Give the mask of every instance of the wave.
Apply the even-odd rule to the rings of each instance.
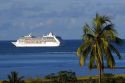
[[[18,67],[28,67],[32,66],[30,67],[37,66],[42,66],[40,65],[45,66],[51,66],[51,64],[57,65],[60,64],[68,63],[72,64],[78,62],[78,60],[17,60],[13,61],[12,60],[8,61],[0,61],[0,68],[8,68],[15,67],[13,68]]]
[[[24,64],[28,63],[32,64],[30,63],[48,63],[52,62],[56,63],[61,62],[71,62],[78,61],[73,59],[74,60],[64,60],[66,59],[62,60],[57,59],[59,60],[55,59],[49,60],[42,60],[40,59],[36,60],[38,59],[34,60],[27,60],[29,59],[23,60],[24,59],[20,60],[12,60],[4,61],[0,61],[0,64],[15,64],[22,63],[20,64],[24,63],[22,64],[26,63]]]
[[[51,54],[75,54],[77,52],[46,52],[44,53]]]
[[[15,53],[9,52],[11,53],[7,52],[3,52],[5,53],[0,53],[0,55],[4,54],[5,55],[16,55],[29,54],[76,54],[76,52],[13,52]]]

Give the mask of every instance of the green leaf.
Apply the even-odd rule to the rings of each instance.
[[[79,59],[80,63],[80,66],[83,66],[85,61],[85,58],[82,56],[80,56],[80,61]]]
[[[118,45],[122,45],[123,44],[123,40],[118,37],[117,36],[114,42]]]
[[[107,54],[106,58],[107,56],[107,63],[110,68],[114,68],[115,66],[115,61],[113,56],[109,48],[107,48],[106,54]]]
[[[119,60],[120,59],[122,58],[118,50],[111,44],[110,45],[111,50],[118,56]]]
[[[95,64],[98,70],[99,69],[103,70],[104,65],[104,61],[103,59],[105,56],[107,60],[107,64],[110,68],[114,68],[115,64],[115,60],[112,54],[113,51],[119,58],[121,58],[120,54],[116,48],[110,45],[111,42],[113,42],[119,45],[120,45],[121,41],[121,39],[117,37],[117,32],[114,28],[114,26],[111,21],[109,17],[105,16],[101,16],[98,14],[96,14],[96,16],[93,20],[93,24],[94,25],[90,26],[87,24],[86,23],[83,29],[83,41],[84,41],[81,46],[77,49],[77,55],[79,58],[79,62],[81,67],[82,66],[84,65],[88,55],[89,57],[90,55],[90,60],[88,66],[91,70]]]
[[[82,44],[77,50],[77,54],[76,54],[78,57],[82,55],[82,51],[84,50],[87,45],[86,44]]]
[[[80,57],[80,66],[83,66],[89,53],[91,52],[91,49],[89,45],[88,47],[87,47],[83,50],[82,51],[79,57]]]
[[[90,57],[89,66],[90,70],[94,67],[95,57],[93,51],[92,51],[90,55]]]

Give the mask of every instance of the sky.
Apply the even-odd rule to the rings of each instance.
[[[85,23],[91,24],[93,18],[95,17],[96,13],[98,13],[101,15],[105,15],[110,17],[115,26],[115,29],[118,31],[119,37],[124,38],[125,38],[125,0],[0,0],[0,40],[13,40],[17,39],[21,36],[28,35],[26,34],[32,33],[32,35],[37,36],[42,36],[43,34],[47,34],[48,32],[52,32],[57,35],[62,37],[64,39],[81,39],[82,34],[82,30]]]

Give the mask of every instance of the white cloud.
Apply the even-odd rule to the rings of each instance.
[[[77,20],[74,18],[70,18],[70,23],[74,25],[75,24],[77,23]]]
[[[51,25],[55,23],[55,21],[51,19],[48,19],[46,22],[47,25]]]
[[[2,33],[1,29],[2,30],[6,30],[7,34],[11,34],[15,31],[19,32],[20,31],[25,32],[30,31],[34,31],[34,32],[39,30],[43,31],[43,30],[47,32],[47,31],[51,30],[56,31],[56,32],[61,31],[69,33],[73,31],[81,32],[80,31],[82,26],[86,21],[87,23],[90,22],[90,24],[93,17],[94,17],[97,12],[101,14],[111,16],[112,19],[116,26],[120,26],[118,32],[119,30],[120,35],[124,35],[122,34],[125,33],[125,31],[121,30],[125,26],[124,21],[125,23],[125,16],[124,18],[125,13],[124,9],[125,7],[124,2],[125,4],[125,0],[83,0],[0,0],[0,33]],[[81,33],[78,33],[77,37],[79,37],[79,34]],[[69,30],[70,28],[70,31],[66,31]],[[62,35],[66,36],[65,34]]]

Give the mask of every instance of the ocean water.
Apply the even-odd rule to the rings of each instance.
[[[88,59],[85,66],[81,67],[80,67],[79,63],[79,59],[76,55],[76,51],[78,47],[79,47],[82,42],[81,40],[65,40],[61,43],[63,44],[59,47],[52,47],[46,48],[48,47],[40,48],[42,47],[36,48],[31,48],[33,47],[27,48],[16,48],[13,44],[12,46],[11,41],[0,41],[0,79],[7,79],[7,75],[10,74],[11,71],[15,71],[20,72],[18,73],[26,78],[43,77],[51,73],[56,73],[62,70],[72,71],[76,72],[76,74],[77,76],[96,75],[98,74],[98,70],[94,69],[90,71],[87,66]],[[116,60],[116,65],[122,67],[120,66],[125,67],[125,44],[121,45],[123,46],[116,46],[119,50],[121,54],[123,59],[121,60],[120,60],[115,56],[114,56]],[[105,72],[108,73],[112,73],[123,74],[125,73],[125,69],[115,69],[111,70],[109,69],[105,69]]]

